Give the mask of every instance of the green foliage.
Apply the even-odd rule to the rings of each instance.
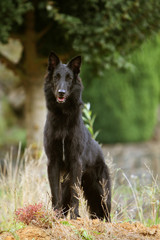
[[[6,42],[11,32],[11,31],[15,30],[15,24],[19,24],[18,25],[22,24],[23,20],[23,17],[24,13],[30,9],[31,9],[31,3],[24,0],[13,0],[15,1],[7,0],[1,0],[0,3],[0,41],[2,42]]]
[[[3,98],[1,101],[1,106],[0,125],[0,137],[1,135],[0,142],[0,146],[4,145],[13,144],[17,144],[20,142],[22,142],[23,147],[26,143],[26,134],[25,129],[24,129],[16,124],[16,119],[11,108],[8,103],[6,98]]]
[[[111,64],[120,67],[131,67],[126,61],[126,55],[142,43],[146,38],[159,30],[160,26],[160,17],[159,13],[160,7],[160,0],[148,0],[150,1],[142,0],[129,1],[123,0],[104,0],[100,1],[96,0],[82,1],[73,1],[65,2],[56,0],[54,5],[51,0],[47,5],[50,17],[54,18],[57,22],[67,30],[67,37],[73,40],[73,48],[76,52],[80,52],[84,57],[85,61],[92,63],[96,68],[100,65],[105,68],[109,68]]]
[[[136,53],[132,56],[132,60],[135,65],[134,71],[130,72],[122,70],[117,71],[113,68],[107,71],[105,71],[103,76],[95,77],[89,68],[85,68],[81,75],[86,88],[84,92],[84,100],[91,102],[93,111],[97,116],[95,124],[95,129],[99,129],[100,133],[98,139],[101,142],[110,142],[108,143],[119,142],[140,141],[149,139],[153,133],[157,118],[157,111],[159,102],[160,86],[159,80],[160,78],[160,70],[158,64],[160,56],[160,47],[159,49],[160,38],[157,38],[143,45],[141,51]]]
[[[91,240],[95,239],[93,236],[88,233],[85,229],[81,228],[81,230],[80,230],[78,235],[81,237],[83,237],[81,238],[87,240]]]
[[[90,103],[86,103],[88,104],[84,104],[83,113],[83,117],[82,117],[85,124],[85,125],[94,139],[96,139],[97,135],[98,137],[99,131],[97,131],[94,133],[93,127],[95,120],[96,116],[94,114],[92,117],[92,111],[90,109]]]
[[[86,231],[86,230],[82,228],[79,230],[76,229],[75,226],[74,226],[67,221],[62,221],[61,223],[64,225],[72,228],[73,232],[81,238],[87,240],[91,240],[96,239],[91,235]]]
[[[1,222],[0,231],[2,230],[2,231],[11,233],[13,236],[15,240],[19,240],[19,238],[17,234],[16,235],[16,231],[25,227],[26,225],[21,222],[17,222],[13,219],[9,219],[11,220],[6,222],[7,221],[2,222],[4,221]]]
[[[85,62],[89,63],[93,73],[101,70],[100,69],[116,66],[120,68],[131,69],[132,65],[128,63],[127,56],[131,51],[139,46],[147,37],[152,35],[160,29],[160,0],[127,0],[84,0],[72,1],[52,0],[48,1],[42,0],[37,1],[17,0],[13,1],[9,0],[0,0],[0,41],[6,41],[10,35],[24,40],[27,28],[29,26],[34,40],[35,48],[40,55],[47,55],[52,48],[59,53],[67,54],[67,57],[77,52],[83,55]],[[149,76],[143,62],[138,65],[136,72],[130,76],[130,74],[120,71],[117,74],[114,69],[105,72],[105,76],[101,77],[101,83],[99,83],[99,79],[95,77],[94,73],[89,75],[87,71],[87,80],[90,85],[86,98],[87,102],[92,101],[93,110],[97,115],[96,128],[101,129],[99,140],[103,142],[128,141],[135,141],[147,139],[152,135],[156,112],[156,103],[158,87],[155,83],[156,76]],[[23,62],[17,66],[22,74],[28,75],[28,70],[25,65],[25,58],[28,54],[23,54]],[[6,122],[1,122],[0,131],[4,132]],[[33,14],[31,18],[26,18],[26,15],[30,10]],[[43,64],[43,61],[35,61],[39,63]],[[150,62],[149,69],[153,66]],[[27,23],[26,25],[26,19],[29,19]],[[154,77],[154,81],[150,80]],[[137,80],[143,78],[141,81]]]
[[[126,57],[128,53],[140,45],[146,38],[159,30],[160,26],[160,0],[134,0],[136,1],[128,0],[129,1],[123,0],[80,0],[76,1],[70,0],[69,1],[55,0],[46,1],[44,0],[36,1],[14,0],[16,1],[6,0],[0,0],[0,40],[5,42],[8,38],[10,33],[18,33],[23,34],[22,29],[26,27],[24,15],[26,13],[30,10],[34,10],[35,17],[29,21],[35,21],[31,24],[35,25],[35,32],[40,33],[45,29],[46,35],[38,46],[44,54],[44,48],[48,51],[46,45],[51,49],[54,45],[54,49],[60,51],[64,50],[64,52],[77,52],[82,54],[86,62],[92,63],[98,69],[99,66],[106,68],[108,68],[112,65],[129,68],[131,66],[126,62]],[[20,30],[15,26],[24,24],[23,26]]]

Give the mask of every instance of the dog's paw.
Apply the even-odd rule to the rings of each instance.
[[[71,211],[70,213],[70,217],[71,219],[75,219],[80,218],[80,216],[78,212],[76,211]]]

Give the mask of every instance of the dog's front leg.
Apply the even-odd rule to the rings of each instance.
[[[70,203],[71,211],[71,218],[73,219],[77,219],[75,218],[79,217],[79,200],[78,191],[81,186],[82,169],[82,164],[80,160],[78,161],[73,161],[72,164],[70,176],[71,188],[71,199]]]
[[[59,209],[60,207],[60,199],[61,201],[60,196],[60,171],[59,162],[57,161],[50,161],[48,165],[48,175],[51,192],[52,198],[52,207],[55,209]]]

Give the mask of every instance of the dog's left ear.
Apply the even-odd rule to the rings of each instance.
[[[81,56],[78,56],[74,58],[68,63],[68,67],[75,73],[78,74],[80,72],[81,62]]]

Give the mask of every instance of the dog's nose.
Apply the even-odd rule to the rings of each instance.
[[[58,91],[59,95],[63,95],[62,96],[67,92],[63,89],[59,89]]]

